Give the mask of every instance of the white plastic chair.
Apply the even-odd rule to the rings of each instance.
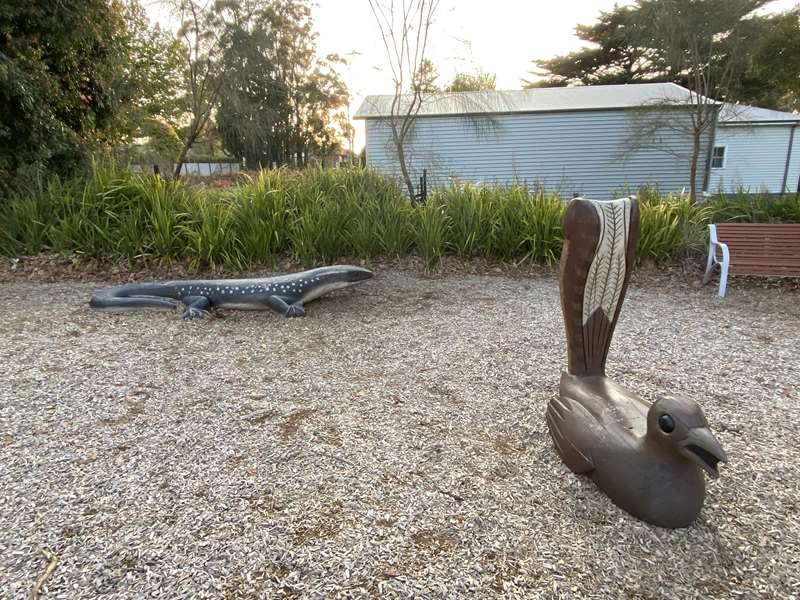
[[[719,291],[719,297],[724,298],[726,291],[727,282],[730,259],[730,254],[727,244],[720,242],[717,236],[716,225],[709,223],[709,232],[710,238],[708,260],[703,280],[703,284],[708,284],[713,274],[714,266],[721,265]],[[719,250],[721,255],[721,261],[717,259],[717,250]]]

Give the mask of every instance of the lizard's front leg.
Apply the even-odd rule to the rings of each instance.
[[[206,317],[210,312],[211,304],[209,299],[204,296],[187,296],[182,299],[183,303],[187,306],[181,317],[186,320],[200,319]]]
[[[289,304],[281,298],[277,296],[269,296],[266,301],[270,308],[288,318],[293,317],[301,317],[305,315],[304,309],[300,303]]]

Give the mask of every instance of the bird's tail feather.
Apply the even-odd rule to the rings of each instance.
[[[562,253],[560,281],[562,306],[566,330],[570,373],[577,375],[603,375],[609,347],[632,269],[639,229],[639,211],[635,198],[624,198],[607,202],[582,199],[573,199],[564,213],[563,226],[565,241]]]

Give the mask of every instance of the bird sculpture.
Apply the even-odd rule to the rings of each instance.
[[[611,340],[624,298],[633,264],[639,231],[639,210],[635,198],[625,198],[607,202],[576,198],[569,203],[563,218],[564,245],[560,264],[560,288],[568,351],[568,368],[561,376],[559,397],[549,401],[546,417],[549,430],[558,454],[572,472],[589,476],[614,503],[639,519],[666,528],[686,527],[696,519],[703,505],[705,494],[705,472],[712,478],[718,477],[718,463],[727,461],[725,452],[710,430],[702,410],[694,400],[680,397],[661,397],[651,404],[605,376],[605,365]]]

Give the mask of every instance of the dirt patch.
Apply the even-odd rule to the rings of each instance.
[[[445,533],[430,530],[426,530],[413,534],[409,538],[412,544],[418,548],[434,554],[438,554],[452,551],[457,545],[457,539]]]
[[[343,508],[341,502],[337,501],[326,507],[319,513],[313,516],[299,527],[295,535],[295,545],[302,545],[314,540],[331,538],[337,535],[342,529],[344,525],[343,518]]]
[[[494,449],[501,454],[508,456],[524,452],[525,448],[524,444],[516,436],[505,434],[500,434],[495,437],[493,443]]]
[[[338,447],[342,447],[342,441],[341,434],[338,428],[334,426],[325,426],[319,433],[320,440],[324,443],[331,446]]]
[[[280,437],[286,440],[295,435],[298,431],[302,423],[317,411],[316,409],[306,408],[293,411],[279,427],[279,433]]]
[[[118,417],[103,418],[98,421],[100,425],[113,426],[123,425],[129,423],[137,417],[143,414],[145,410],[145,405],[144,401],[126,400],[125,403],[127,407],[126,413]]]

